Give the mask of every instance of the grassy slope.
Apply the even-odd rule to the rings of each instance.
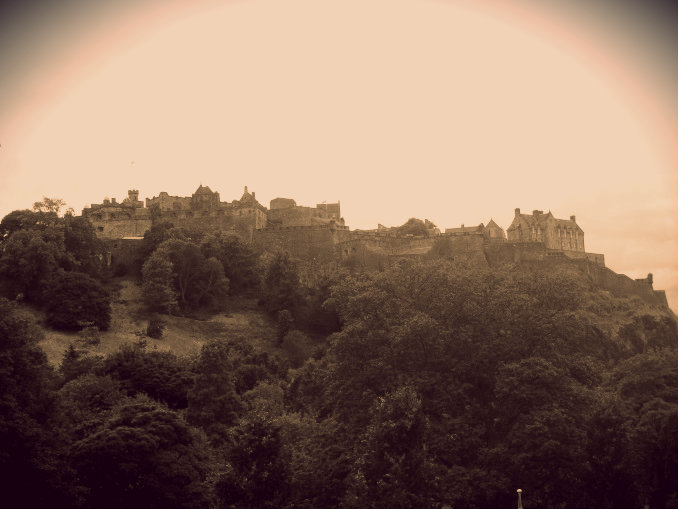
[[[114,298],[112,304],[112,318],[110,330],[100,333],[101,342],[97,345],[87,345],[79,334],[59,332],[46,328],[42,328],[44,337],[38,342],[53,365],[58,366],[66,349],[72,343],[79,349],[89,354],[105,355],[114,352],[124,343],[137,341],[142,337],[147,341],[148,349],[170,350],[179,355],[197,354],[204,343],[211,339],[246,336],[257,350],[272,352],[278,350],[274,345],[276,331],[265,315],[258,309],[256,302],[250,299],[235,299],[228,305],[228,310],[204,320],[163,315],[167,327],[161,339],[154,339],[144,336],[149,317],[143,306],[141,299],[141,288],[130,280],[122,280],[120,291]],[[39,326],[43,320],[41,312],[23,305],[19,312],[26,318]]]

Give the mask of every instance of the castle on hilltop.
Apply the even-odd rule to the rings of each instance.
[[[251,242],[255,231],[271,227],[326,226],[344,227],[344,220],[340,216],[340,204],[318,204],[315,208],[298,206],[294,200],[285,198],[272,199],[269,210],[257,201],[254,192],[250,193],[246,185],[240,199],[229,202],[222,202],[218,193],[201,184],[190,197],[171,196],[166,192],[160,192],[157,197],[146,198],[145,203],[138,199],[139,193],[136,189],[128,191],[128,197],[121,202],[105,198],[102,203],[92,205],[83,209],[82,215],[90,220],[100,238],[109,240],[126,238],[141,237],[155,221],[170,221],[176,226],[232,232]]]
[[[573,214],[569,219],[556,219],[552,213],[535,210],[530,214],[522,214],[519,208],[506,232],[492,219],[486,224],[448,228],[442,231],[432,222],[413,218],[397,228],[380,225],[374,230],[350,230],[341,215],[340,202],[317,204],[313,207],[297,205],[294,199],[279,197],[271,200],[268,208],[257,201],[255,193],[245,187],[241,198],[229,202],[220,200],[220,194],[201,184],[190,197],[171,196],[166,192],[160,192],[158,196],[140,201],[138,190],[129,190],[127,197],[120,202],[106,198],[100,203],[84,208],[82,212],[108,247],[111,265],[132,263],[144,234],[153,224],[165,221],[182,228],[231,233],[264,250],[283,249],[307,264],[341,262],[367,269],[384,267],[396,258],[426,256],[443,256],[447,259],[468,265],[491,266],[502,263],[562,263],[568,260],[576,262],[604,287],[626,294],[636,294],[649,301],[662,300],[663,292],[652,290],[652,277],[636,281],[605,268],[604,254],[585,252],[584,233]]]
[[[230,202],[221,200],[219,193],[201,184],[191,196],[172,196],[163,191],[157,196],[140,201],[138,190],[129,190],[127,197],[120,202],[106,198],[102,202],[83,209],[82,215],[90,220],[98,236],[105,241],[132,240],[141,238],[155,222],[170,221],[174,226],[200,230],[229,232],[265,248],[284,248],[299,258],[323,261],[358,257],[365,260],[379,256],[414,256],[428,253],[435,243],[443,241],[451,255],[460,259],[486,258],[489,247],[498,244],[512,246],[514,261],[549,256],[564,256],[571,259],[587,259],[604,266],[603,255],[585,252],[584,233],[571,215],[569,220],[555,218],[552,213],[536,210],[530,215],[520,213],[520,209],[515,209],[515,218],[506,232],[492,219],[486,224],[448,228],[443,232],[429,220],[411,219],[399,228],[380,225],[374,230],[350,230],[341,216],[340,202],[318,204],[314,207],[300,206],[293,199],[279,197],[271,200],[268,208],[257,201],[256,194],[245,187],[241,198]]]

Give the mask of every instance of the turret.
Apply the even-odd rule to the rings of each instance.
[[[515,208],[515,215],[516,217],[520,215],[520,208]]]

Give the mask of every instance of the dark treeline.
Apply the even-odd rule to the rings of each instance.
[[[38,344],[41,330],[20,317],[18,299],[44,311],[47,326],[68,330],[110,326],[110,281],[96,237],[86,221],[38,209],[11,213],[1,222],[0,289],[6,298],[0,299],[0,506],[21,507],[515,507],[517,487],[522,489],[524,507],[678,507],[678,333],[673,316],[633,299],[616,299],[594,288],[577,270],[568,266],[542,267],[463,268],[444,260],[404,261],[381,272],[352,273],[336,268],[301,279],[296,263],[286,253],[258,253],[234,236],[188,232],[162,223],[148,231],[137,269],[150,316],[212,312],[225,309],[242,296],[255,297],[277,331],[274,354],[258,351],[248,335],[208,341],[197,356],[185,357],[146,348],[144,341],[126,345],[107,357],[84,355],[71,345],[57,370],[50,366]]]

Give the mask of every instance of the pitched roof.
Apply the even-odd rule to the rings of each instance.
[[[204,186],[201,184],[197,189],[194,194],[214,194],[208,186]]]
[[[486,228],[494,227],[497,228],[502,228],[492,219],[491,219],[486,226]]]
[[[467,233],[482,232],[484,228],[481,222],[481,225],[467,227],[462,225],[461,227],[455,228],[446,228],[444,233]]]
[[[531,214],[517,214],[514,219],[509,229],[513,230],[513,229],[517,228],[516,221],[518,219],[529,227],[536,226],[543,227],[551,218],[554,222],[556,227],[567,228],[576,228],[583,232],[576,222],[570,219],[559,219],[554,217],[551,211],[550,211],[545,214],[540,211],[535,211]]]

